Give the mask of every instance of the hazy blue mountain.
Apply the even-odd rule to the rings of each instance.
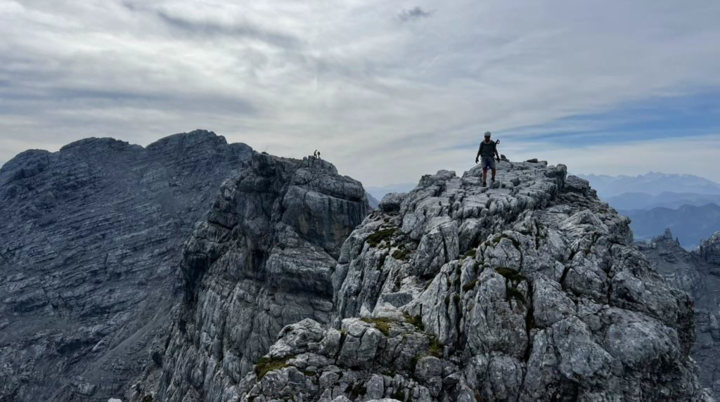
[[[366,187],[366,191],[373,196],[376,200],[381,201],[384,196],[389,193],[404,193],[408,192],[412,190],[416,187],[417,183],[401,183],[397,184],[393,184],[384,186],[374,187]]]
[[[712,203],[720,205],[720,194],[675,193],[673,192],[664,192],[657,195],[635,192],[627,192],[614,197],[610,197],[603,199],[617,210],[648,210],[653,208],[662,207],[676,209],[684,205],[702,206]]]
[[[635,193],[643,193],[651,195],[658,195],[665,192],[682,193],[707,194],[720,194],[720,184],[714,182],[710,180],[694,175],[667,174],[655,172],[651,172],[645,175],[633,176],[583,175],[578,175],[589,181],[592,187],[597,191],[600,198],[606,200],[611,197],[615,197],[628,192]]]
[[[682,246],[689,249],[693,249],[699,244],[700,240],[709,238],[713,233],[720,230],[720,205],[714,204],[709,204],[702,206],[685,205],[677,209],[659,207],[644,211],[640,210],[630,211],[618,211],[623,215],[630,217],[632,221],[630,225],[636,240],[650,240],[659,233],[661,233],[667,228],[671,229],[675,236],[677,236]]]
[[[366,191],[366,196],[368,200],[368,203],[372,209],[377,209],[379,205],[379,201],[371,194],[367,192]]]

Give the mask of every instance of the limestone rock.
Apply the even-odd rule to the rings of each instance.
[[[704,386],[711,390],[716,399],[720,396],[720,365],[717,358],[720,354],[720,325],[718,321],[720,314],[720,298],[717,294],[717,290],[720,286],[720,233],[715,234],[701,243],[699,248],[691,252],[682,248],[668,228],[664,234],[647,243],[641,242],[636,244],[637,248],[650,262],[652,267],[664,277],[667,282],[686,292],[693,298],[695,310],[694,318],[697,336],[691,355],[700,367],[700,378]]]
[[[194,225],[208,210],[221,182],[240,170],[254,152],[245,144],[227,144],[224,138],[207,131],[199,130],[162,139],[144,148],[109,138],[90,138],[67,145],[58,152],[31,150],[22,153],[0,168],[0,346],[0,401],[102,401],[121,396],[131,379],[141,373],[145,365],[161,356],[154,352],[162,343],[172,319],[171,310],[178,300],[180,245],[192,232]]]
[[[688,295],[667,283],[632,245],[628,221],[599,200],[585,180],[567,176],[566,168],[532,160],[524,163],[498,162],[500,183],[491,189],[480,187],[481,172],[477,167],[459,177],[449,170],[422,177],[418,187],[392,206],[372,212],[344,243],[333,278],[334,306],[331,324],[319,342],[316,324],[299,323],[282,331],[305,333],[289,337],[314,340],[292,351],[282,338],[278,343],[288,359],[276,370],[284,376],[305,367],[305,361],[325,362],[304,373],[307,380],[289,394],[270,386],[269,374],[248,373],[234,393],[242,401],[268,401],[286,398],[296,401],[369,400],[383,398],[423,401],[712,401],[697,379],[697,366],[688,355],[694,339],[692,302]]]
[[[263,154],[254,154],[248,167],[224,182],[207,218],[185,244],[180,269],[183,274],[185,298],[163,353],[161,366],[151,368],[128,395],[130,400],[141,400],[152,392],[160,401],[231,401],[244,376],[253,372],[259,359],[268,352],[269,364],[285,365],[285,360],[299,351],[332,351],[348,361],[360,364],[373,358],[382,336],[376,331],[358,335],[357,342],[362,345],[356,349],[341,348],[337,332],[326,335],[318,323],[329,323],[332,310],[332,278],[343,242],[356,226],[362,222],[369,209],[364,189],[358,181],[339,175],[333,164],[314,158],[300,160],[286,159]],[[307,371],[328,363],[324,354],[295,360],[294,368],[264,376],[263,389],[287,396],[306,386],[315,389],[299,370]],[[323,381],[332,382],[331,377],[325,376]]]

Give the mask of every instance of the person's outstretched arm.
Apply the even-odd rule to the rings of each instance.
[[[482,149],[482,145],[483,147],[482,143],[481,143],[476,156],[475,162],[477,165]]]

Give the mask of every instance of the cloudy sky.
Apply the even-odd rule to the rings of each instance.
[[[211,0],[146,1],[142,0],[0,0],[0,164],[28,147],[56,150],[66,143],[89,136],[109,136],[144,145],[169,134],[203,128],[274,154],[299,157],[318,149],[343,172],[373,186],[416,181],[420,175],[445,168],[461,172],[472,166],[479,138],[488,129],[501,139],[501,152],[514,160],[534,157],[568,165],[576,173],[637,174],[652,171],[691,173],[720,181],[720,23],[720,2],[715,0],[559,1],[473,1],[277,0],[238,2]]]

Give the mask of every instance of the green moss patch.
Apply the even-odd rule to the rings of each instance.
[[[371,324],[377,329],[385,336],[388,337],[390,336],[391,320],[387,318],[362,318],[361,321]]]
[[[514,299],[520,302],[524,305],[526,303],[525,298],[522,292],[516,288],[512,287],[507,287],[506,290],[506,294],[508,301]]]
[[[416,327],[419,331],[424,331],[425,328],[420,315],[413,316],[405,312],[404,316],[407,322],[412,325]]]
[[[370,235],[365,241],[372,247],[377,247],[382,241],[390,239],[394,234],[398,230],[395,228],[390,228],[386,229],[382,229]]]
[[[503,267],[496,268],[496,272],[511,282],[515,282],[526,281],[527,279],[525,276],[514,270],[509,268]]]
[[[476,253],[476,251],[475,249],[471,249],[467,251],[466,251],[461,258],[462,259],[464,260],[465,259],[474,257]]]
[[[398,249],[393,252],[392,257],[396,259],[397,260],[407,261],[409,258],[410,253],[411,255],[411,250],[405,249]]]
[[[427,355],[437,357],[439,358],[442,357],[443,351],[443,345],[435,336],[431,336],[430,343],[429,347],[428,348]]]
[[[467,292],[475,288],[477,284],[477,279],[476,279],[469,282],[463,286],[462,287],[463,292]]]
[[[256,365],[254,366],[254,370],[258,378],[258,379],[262,379],[268,372],[281,369],[287,367],[287,361],[290,360],[290,357],[279,359],[272,358],[266,357],[261,357],[258,361]]]

